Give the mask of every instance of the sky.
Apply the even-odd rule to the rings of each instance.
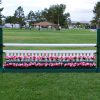
[[[65,13],[69,12],[70,13],[70,17],[72,21],[91,21],[94,16],[93,11],[94,7],[98,1],[100,1],[100,0],[6,0],[2,0],[2,4],[0,4],[0,8],[3,7],[4,7],[4,10],[2,12],[3,15],[8,16],[12,16],[17,8],[20,6],[22,6],[24,11],[25,16],[26,15],[28,14],[30,10],[35,11],[33,12],[40,10],[40,11],[44,9],[44,8],[48,8],[52,5],[61,4],[65,4],[66,6],[66,8]]]

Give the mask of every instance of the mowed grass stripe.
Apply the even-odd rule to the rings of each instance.
[[[95,43],[96,41],[96,32],[92,32],[88,30],[65,30],[57,31],[53,30],[51,31],[47,30],[49,31],[44,30],[46,31],[42,30],[38,31],[39,30],[17,30],[17,31],[13,29],[14,30],[4,30],[4,44],[5,42],[8,43],[6,42],[12,43],[10,42],[20,43],[18,42],[27,43]],[[14,37],[17,41],[13,41]]]

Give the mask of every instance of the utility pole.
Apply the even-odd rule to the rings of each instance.
[[[2,23],[2,17],[1,12],[3,9],[4,8],[0,8],[0,71],[2,71],[3,67],[3,36]],[[0,0],[0,4],[3,2]]]

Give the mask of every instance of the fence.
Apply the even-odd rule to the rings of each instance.
[[[100,39],[100,29],[98,29],[97,32],[97,45],[95,44],[21,44],[5,43],[3,45],[6,46],[24,46],[41,47],[96,47],[97,49],[97,51],[91,51],[93,50],[85,51],[68,51],[64,50],[58,51],[59,50],[55,51],[51,50],[51,51],[20,51],[19,53],[19,50],[15,51],[9,50],[4,50],[8,56],[10,56],[13,58],[9,58],[9,57],[5,60],[7,60],[6,67],[2,66],[2,59],[1,60],[0,63],[0,70],[3,71],[8,72],[6,71],[17,72],[24,72],[22,71],[29,72],[42,72],[40,71],[47,72],[64,72],[68,71],[83,72],[99,72],[100,70]],[[30,56],[29,60],[31,60],[31,64],[34,64],[31,66],[36,66],[33,68],[34,67],[27,67],[27,66],[30,66],[30,64],[27,58],[25,60],[23,56],[26,55],[26,53],[29,58]],[[0,44],[1,42],[0,51],[0,55],[3,59],[2,50],[2,36],[1,34],[1,39]],[[26,66],[27,68],[21,68],[22,64],[19,64],[20,62],[22,63],[26,61],[27,62]],[[96,67],[94,67],[95,65],[93,59],[94,61],[94,57],[89,58],[88,55],[91,56],[97,55],[96,56]],[[8,69],[9,62],[12,67],[14,64],[16,67],[16,64],[15,63],[19,63],[17,64],[19,67],[14,68],[10,67]],[[35,57],[36,57],[35,59],[31,59],[32,55],[31,55],[33,52],[33,55],[36,54]],[[16,62],[14,57],[15,53],[17,57],[18,56],[16,59],[18,60]],[[86,67],[87,64],[88,66],[90,62],[90,68]],[[65,56],[72,56],[72,58],[69,58]],[[77,68],[73,65],[73,63],[76,64]],[[44,58],[41,59],[42,56],[47,56]],[[45,63],[46,61],[46,63],[45,67],[40,67],[45,65],[44,64]],[[2,34],[2,30],[0,27],[0,31]],[[79,67],[82,63],[84,65],[80,67]],[[71,67],[67,67],[70,65],[71,63]],[[49,55],[49,57],[48,59],[47,55]],[[12,63],[11,65],[11,62],[15,62],[14,63]],[[61,57],[56,57],[59,56]],[[81,64],[79,63],[82,62]],[[22,58],[21,56],[22,54]],[[41,62],[42,64],[40,64]],[[39,67],[37,67],[38,65]],[[71,53],[68,53],[69,52]],[[54,57],[51,57],[52,56]],[[78,57],[79,56],[81,57]],[[68,60],[65,60],[66,59]],[[78,63],[75,63],[76,62]],[[48,66],[50,67],[47,67]],[[52,67],[53,66],[55,67]]]
[[[8,71],[19,71],[17,72],[24,71],[28,71],[28,72],[32,71],[38,72],[42,71],[51,72],[59,72],[64,71],[62,72],[69,71],[96,71],[95,60],[95,58],[96,50],[4,50],[4,53],[5,51],[7,58],[8,56],[4,70],[5,72]],[[12,47],[19,46],[23,47],[21,46],[40,47],[94,47],[97,45],[95,44],[21,44],[5,43],[4,46],[14,46]],[[12,58],[16,56],[18,58]],[[27,66],[28,67],[23,67],[23,66]],[[83,66],[80,65],[84,64],[83,65]],[[34,59],[32,58],[35,57]],[[70,57],[72,58],[67,58]],[[89,67],[86,66],[88,65]],[[11,66],[13,67],[8,67]],[[75,67],[76,66],[78,67]]]

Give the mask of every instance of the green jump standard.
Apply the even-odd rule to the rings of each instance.
[[[2,26],[0,26],[0,73],[2,71],[3,67],[3,33]]]
[[[100,68],[100,28],[98,28],[97,31],[97,68]]]

